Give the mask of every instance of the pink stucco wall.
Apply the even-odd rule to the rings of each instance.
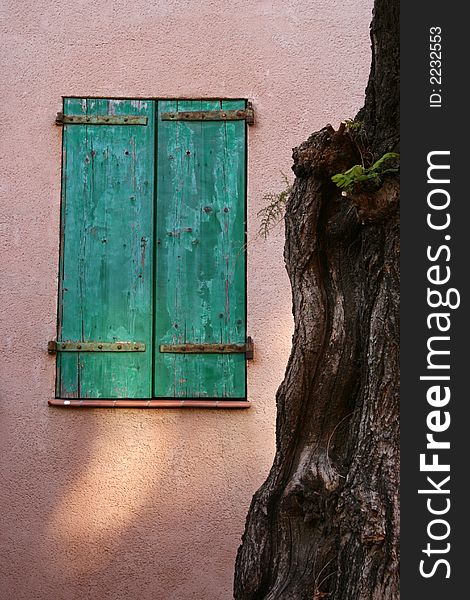
[[[3,0],[1,8],[1,204],[0,211],[2,278],[1,282],[0,515],[0,599],[5,600],[226,600],[232,597],[233,564],[251,497],[268,472],[274,451],[275,395],[287,361],[291,335],[290,290],[282,259],[282,229],[276,230],[266,242],[257,236],[258,216],[265,193],[283,187],[280,172],[290,173],[291,149],[324,124],[353,116],[362,103],[370,58],[368,31],[372,0],[158,0],[134,3],[124,0]],[[249,131],[248,205],[249,209],[249,331],[256,343],[256,359],[249,367],[249,396],[254,405],[249,411],[98,409],[56,409],[46,405],[54,393],[55,359],[47,355],[46,344],[55,334],[60,188],[60,128],[53,123],[63,95],[141,97],[246,97],[254,101],[257,123]]]

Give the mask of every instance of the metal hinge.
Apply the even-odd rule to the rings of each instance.
[[[164,344],[160,345],[160,352],[163,353],[190,354],[225,354],[244,353],[247,360],[252,360],[254,357],[254,344],[251,337],[247,337],[246,343],[242,344],[198,344],[194,343],[178,344]]]
[[[148,117],[144,116],[130,115],[65,115],[61,112],[58,112],[56,118],[55,123],[58,125],[78,125],[82,124],[89,125],[147,125],[148,121]]]
[[[245,120],[248,125],[254,125],[254,110],[251,102],[248,102],[246,109],[228,110],[189,111],[173,112],[165,112],[161,114],[161,119],[165,121],[220,121]]]
[[[86,342],[74,341],[60,342],[52,340],[48,342],[48,354],[54,354],[58,352],[146,352],[146,344],[141,342],[124,341],[116,342],[103,342],[99,341],[95,342]]]

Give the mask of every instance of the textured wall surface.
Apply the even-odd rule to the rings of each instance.
[[[123,0],[47,0],[1,1],[0,87],[3,98],[1,124],[1,252],[0,475],[0,599],[5,600],[81,600],[227,600],[232,597],[233,564],[251,497],[268,472],[274,451],[275,397],[288,357],[292,329],[290,290],[282,259],[282,231],[279,227],[266,242],[257,236],[263,193],[282,189],[281,170],[290,175],[291,149],[321,126],[353,116],[362,103],[370,59],[368,32],[372,0],[162,0],[134,3]],[[254,404],[248,411],[97,409],[57,409],[46,405],[54,392],[55,360],[46,353],[47,340],[54,339],[57,285],[61,129],[53,124],[63,95],[117,97],[247,97],[255,103],[257,125],[249,129],[248,202],[249,222],[248,330],[256,342],[256,359],[249,367],[249,398]]]

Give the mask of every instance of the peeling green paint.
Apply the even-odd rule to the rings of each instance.
[[[223,122],[164,121],[158,120],[157,214],[157,254],[154,395],[158,397],[207,397],[232,398],[245,397],[246,362],[243,354],[223,355],[177,355],[158,353],[159,344],[198,343],[244,343],[246,338],[245,321],[245,260],[236,260],[237,255],[244,252],[245,232],[245,121]],[[198,110],[244,109],[244,101],[161,101],[157,113]],[[180,233],[169,236],[168,231]]]
[[[130,103],[130,101],[65,99],[64,115],[139,115],[148,117],[148,126],[106,126],[64,125],[64,140],[62,218],[62,245],[60,271],[59,317],[58,341],[140,341],[146,344],[146,353],[62,353],[58,357],[57,395],[62,398],[138,398],[151,397],[152,345],[152,274],[154,139],[154,102]]]

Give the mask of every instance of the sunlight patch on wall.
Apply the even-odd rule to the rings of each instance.
[[[80,572],[87,570],[99,570],[114,558],[111,551],[131,523],[142,518],[141,512],[150,501],[150,496],[158,487],[160,479],[168,476],[168,461],[163,449],[165,445],[162,439],[149,427],[146,432],[142,428],[130,427],[124,418],[119,424],[114,419],[110,422],[102,421],[98,435],[94,441],[91,457],[69,487],[64,489],[63,496],[59,500],[47,528],[50,544],[55,547],[52,554],[62,557],[68,568]]]

